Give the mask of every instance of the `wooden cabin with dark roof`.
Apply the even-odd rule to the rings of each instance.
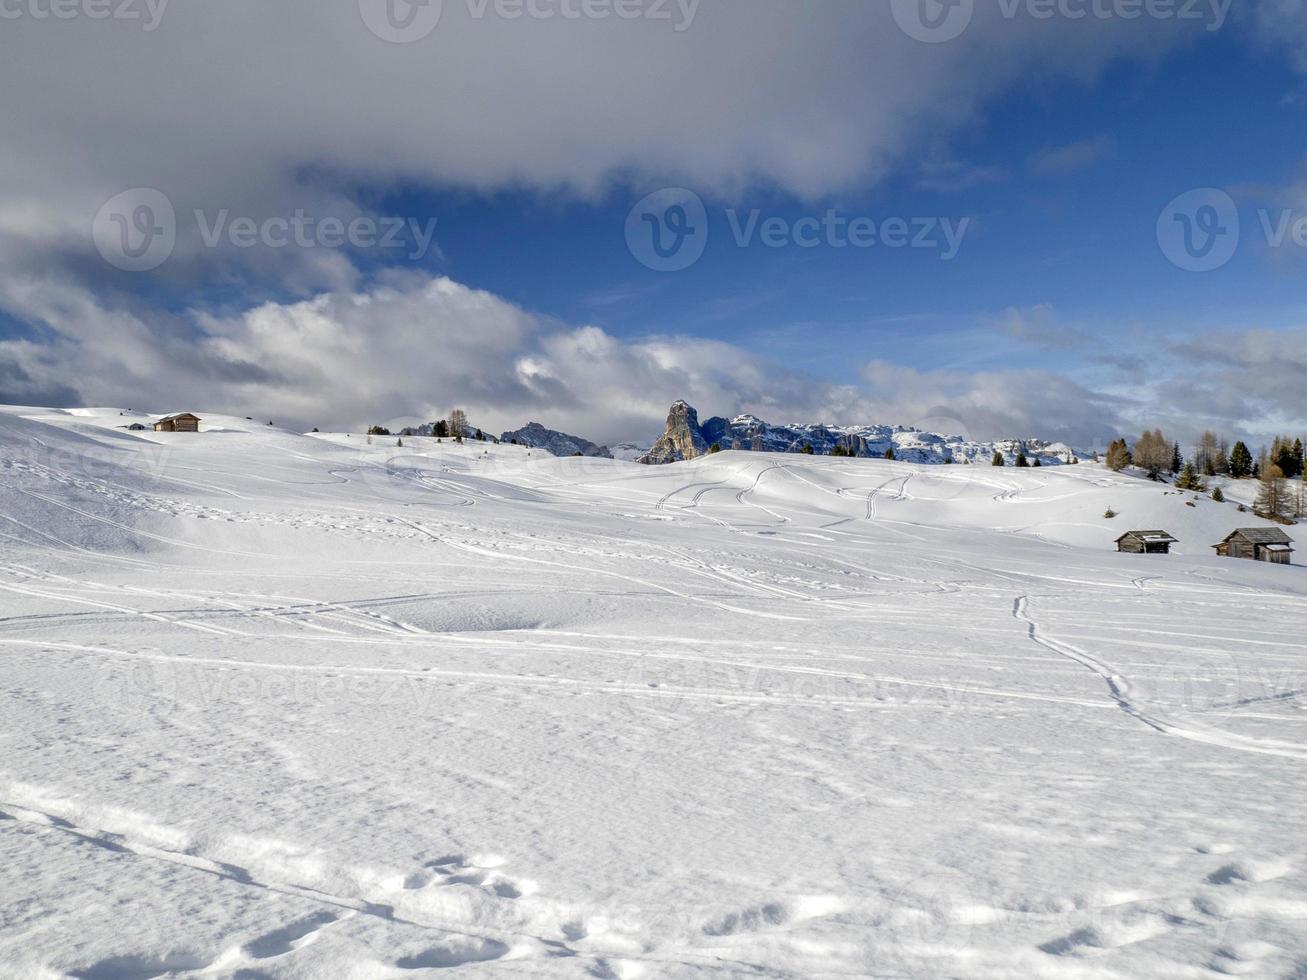
[[[1281,528],[1246,528],[1236,530],[1222,542],[1214,547],[1220,557],[1225,557],[1287,565],[1291,563],[1293,540]]]
[[[182,413],[163,417],[154,422],[153,427],[155,432],[198,432],[201,419],[196,415],[189,413]]]
[[[1177,539],[1164,530],[1137,530],[1128,532],[1117,540],[1118,552],[1136,554],[1169,554],[1171,545],[1178,543]]]

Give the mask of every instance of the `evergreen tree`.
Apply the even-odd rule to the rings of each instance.
[[[811,456],[815,454],[814,447],[809,443],[804,446],[802,450],[801,449],[802,454]]]
[[[1243,479],[1253,474],[1254,462],[1250,451],[1244,442],[1240,441],[1235,443],[1229,458],[1229,474],[1236,479]]]
[[[402,437],[399,437],[396,444],[397,448],[403,448],[403,442]]]
[[[1032,465],[1035,468],[1042,468],[1042,458],[1036,457]]]
[[[1198,492],[1204,489],[1203,483],[1193,462],[1185,463],[1182,471],[1176,481],[1176,488]]]
[[[1177,441],[1173,446],[1170,473],[1175,474],[1181,472],[1184,465],[1184,462],[1179,443]]]
[[[1221,487],[1217,486],[1211,491],[1211,498],[1214,502],[1221,503],[1225,502],[1226,499]]]
[[[709,454],[717,454],[722,452],[722,446],[718,441],[712,444],[709,450]]]
[[[1030,468],[1030,463],[1024,451],[1019,451],[1017,457],[1015,466],[1018,468]]]
[[[896,455],[895,451],[893,447],[890,448],[885,451],[885,459],[892,461],[896,459]]]
[[[996,450],[993,455],[992,460],[992,466],[997,467],[1001,467],[1005,466],[1005,459],[1001,451]]]
[[[1291,443],[1287,437],[1276,439],[1271,452],[1271,459],[1281,469],[1286,479],[1295,479],[1302,475],[1303,469],[1301,440]]]

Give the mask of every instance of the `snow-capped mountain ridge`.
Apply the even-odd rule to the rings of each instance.
[[[512,432],[504,432],[500,438],[501,442],[514,443],[544,450],[557,457],[570,457],[578,455],[597,458],[613,458],[612,452],[605,446],[601,446],[580,437],[550,429],[539,423],[533,421],[523,428]]]
[[[776,426],[746,412],[729,419],[715,416],[700,425],[696,410],[683,400],[672,405],[663,435],[639,462],[654,465],[696,458],[713,449],[785,453],[802,453],[810,446],[814,455],[846,454],[861,458],[882,457],[892,449],[895,457],[904,461],[931,464],[989,464],[997,451],[1010,466],[1023,452],[1032,465],[1062,465],[1087,456],[1064,444],[1030,438],[979,442],[962,436],[928,432],[899,425],[866,425],[844,426],[816,423],[794,423]]]

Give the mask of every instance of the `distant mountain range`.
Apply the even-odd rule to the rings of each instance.
[[[981,441],[890,425],[836,426],[821,424],[774,425],[747,413],[730,419],[714,416],[701,424],[696,410],[683,400],[671,406],[663,434],[652,446],[626,442],[610,448],[533,422],[518,430],[502,433],[499,441],[526,446],[559,457],[579,456],[625,460],[654,466],[706,456],[714,448],[773,453],[803,453],[810,445],[814,455],[848,455],[859,458],[883,458],[891,448],[897,460],[928,464],[990,464],[995,451],[1001,453],[1010,466],[1022,452],[1032,465],[1059,465],[1090,457],[1064,444],[1032,439]],[[433,425],[404,430],[404,435],[431,435]]]
[[[985,442],[898,426],[878,425],[840,427],[820,424],[772,425],[752,415],[741,415],[731,419],[715,417],[700,425],[697,411],[683,400],[672,405],[662,437],[637,461],[652,466],[700,457],[716,446],[721,449],[777,453],[802,453],[809,445],[815,455],[833,455],[838,451],[860,458],[883,458],[892,448],[896,459],[915,463],[938,464],[990,463],[995,452],[1000,452],[1011,465],[1023,451],[1032,465],[1038,460],[1041,465],[1060,465],[1085,457],[1067,445],[1034,439]]]
[[[549,429],[539,423],[532,422],[523,428],[512,432],[504,432],[500,438],[501,442],[522,445],[543,450],[559,457],[581,456],[613,459],[613,453],[605,446],[601,446],[580,437]]]

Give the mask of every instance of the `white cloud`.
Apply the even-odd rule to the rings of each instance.
[[[985,3],[962,38],[945,45],[924,45],[903,35],[883,3],[795,3],[790,0],[718,0],[701,6],[687,31],[663,21],[474,18],[463,0],[446,0],[438,28],[419,44],[389,45],[367,31],[355,2],[228,0],[167,6],[157,31],[115,20],[6,19],[0,120],[7,150],[0,160],[0,260],[20,268],[85,273],[74,258],[94,257],[87,231],[100,204],[129,187],[156,187],[174,200],[181,224],[177,255],[161,272],[180,282],[256,276],[308,290],[351,286],[349,264],[321,249],[202,251],[193,210],[265,218],[305,211],[348,219],[367,209],[349,189],[401,180],[490,191],[507,187],[588,195],[614,185],[676,179],[709,195],[731,195],[760,184],[811,197],[867,183],[911,159],[926,143],[939,150],[954,126],[973,120],[990,98],[1027,73],[1085,79],[1119,55],[1153,57],[1202,31],[1182,21],[1007,20]]]
[[[952,432],[977,438],[1042,437],[1088,446],[1159,425],[1187,445],[1208,427],[1256,440],[1275,431],[1307,429],[1307,400],[1301,385],[1307,329],[1219,331],[1186,340],[1162,337],[1130,350],[1120,364],[1103,359],[1094,370],[1094,384],[1045,368],[999,370],[919,369],[881,360],[865,365],[859,385],[822,381],[770,362],[744,347],[709,339],[670,335],[623,341],[597,327],[567,325],[536,316],[490,293],[452,281],[409,274],[393,274],[375,288],[326,292],[298,303],[266,303],[232,315],[195,311],[180,319],[104,309],[88,292],[38,283],[21,292],[24,315],[49,338],[0,342],[0,402],[102,404],[161,411],[184,407],[271,419],[295,427],[355,428],[372,423],[416,423],[442,417],[455,405],[466,408],[475,423],[496,433],[534,421],[606,443],[656,435],[672,400],[685,398],[707,415],[751,412],[775,422],[892,423]],[[1049,306],[981,318],[1036,345],[1058,347],[1067,331]],[[1140,358],[1152,368],[1142,381],[1131,372]]]

